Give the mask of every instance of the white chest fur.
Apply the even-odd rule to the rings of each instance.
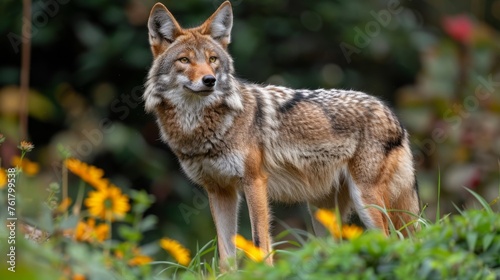
[[[218,182],[221,186],[228,184],[235,179],[244,177],[244,156],[242,152],[236,151],[225,153],[215,157],[206,157],[200,160],[182,160],[181,165],[185,173],[193,180],[197,183],[202,184],[203,179],[209,178]]]

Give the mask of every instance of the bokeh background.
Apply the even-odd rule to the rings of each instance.
[[[500,0],[423,1],[391,0],[362,1],[232,0],[235,17],[230,51],[234,58],[238,76],[246,80],[303,88],[332,87],[364,91],[381,98],[393,107],[410,133],[417,168],[421,199],[429,218],[435,215],[439,187],[441,213],[450,213],[477,204],[465,188],[470,188],[491,201],[499,195],[500,185]],[[31,35],[25,32],[21,0],[3,0],[0,4],[0,132],[8,138],[1,148],[2,167],[9,168],[21,137],[19,125],[21,41],[30,36],[32,42],[30,79],[28,139],[37,147],[27,157],[41,165],[39,173],[23,183],[33,193],[61,180],[61,149],[69,150],[74,157],[104,169],[107,177],[126,192],[132,189],[144,189],[155,196],[156,201],[149,213],[159,216],[159,227],[148,234],[153,239],[167,234],[192,248],[213,238],[215,233],[205,193],[183,175],[175,157],[160,140],[153,116],[145,114],[142,101],[143,83],[152,59],[148,43],[146,23],[153,0],[55,0],[33,1],[32,12],[33,29]],[[195,26],[203,22],[222,2],[218,0],[162,1],[184,27]],[[274,205],[274,234],[281,232],[284,225],[308,229],[309,217],[304,205]],[[241,232],[249,238],[249,221],[244,204],[240,216]]]

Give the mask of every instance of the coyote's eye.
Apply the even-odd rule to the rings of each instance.
[[[189,59],[187,57],[183,57],[178,59],[181,63],[185,64],[189,63]]]
[[[209,62],[212,63],[216,62],[217,58],[218,57],[212,56],[210,57],[209,58]]]

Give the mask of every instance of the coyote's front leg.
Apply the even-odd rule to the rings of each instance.
[[[245,167],[245,177],[243,181],[243,188],[248,206],[251,223],[252,233],[252,237],[254,245],[262,250],[266,258],[265,261],[267,264],[272,265],[273,261],[271,254],[271,240],[269,227],[270,225],[270,215],[267,191],[267,176],[262,167],[262,153],[258,150],[255,151],[250,153],[247,159]]]
[[[237,233],[238,203],[238,192],[234,189],[221,189],[223,190],[209,191],[208,193],[211,211],[217,232],[218,248],[220,259],[220,264],[221,270],[226,271],[231,269],[231,267],[235,267],[236,261],[236,248],[233,241],[234,237]],[[234,263],[230,263],[231,258]]]

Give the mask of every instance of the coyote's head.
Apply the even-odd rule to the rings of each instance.
[[[230,35],[233,19],[230,1],[226,1],[200,26],[184,30],[162,3],[157,3],[152,9],[148,20],[149,40],[154,59],[148,78],[145,95],[146,103],[146,110],[151,111],[155,105],[159,103],[161,98],[176,99],[195,99],[206,98],[211,99],[230,90],[229,76],[233,73],[233,62],[227,51],[227,47],[230,42]]]

